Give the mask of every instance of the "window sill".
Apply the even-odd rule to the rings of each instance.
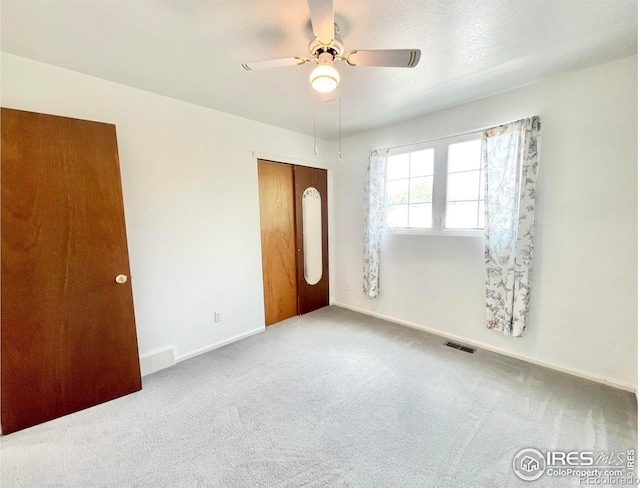
[[[402,228],[388,228],[384,230],[385,234],[414,235],[427,235],[436,236],[459,237],[475,237],[480,238],[484,237],[484,229],[424,229]]]

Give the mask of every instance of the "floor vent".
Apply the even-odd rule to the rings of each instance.
[[[476,349],[459,344],[451,341],[447,341],[445,344],[446,346],[459,350],[472,354],[476,352]]]
[[[141,376],[145,376],[160,370],[173,366],[175,363],[175,356],[173,347],[165,350],[150,354],[140,358],[140,362]]]

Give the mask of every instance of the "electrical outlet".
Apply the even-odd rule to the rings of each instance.
[[[347,290],[351,290],[352,286],[351,287],[351,283],[352,282],[348,281],[346,283],[346,288]]]
[[[221,317],[221,313],[219,312],[214,312],[214,322],[220,322],[222,320]]]

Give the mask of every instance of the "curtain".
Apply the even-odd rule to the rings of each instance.
[[[538,116],[484,131],[482,142],[482,162],[484,170],[486,207],[485,218],[486,307],[487,328],[520,338],[527,327],[530,298],[533,245],[533,232],[536,182],[538,169],[538,145],[540,141],[540,121]]]
[[[369,298],[374,299],[379,295],[379,271],[380,249],[385,216],[385,185],[388,150],[371,151],[365,185],[365,194],[364,251],[364,272],[363,291]]]

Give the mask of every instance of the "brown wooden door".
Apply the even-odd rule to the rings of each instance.
[[[263,279],[265,310],[265,320],[267,326],[293,316],[297,314],[297,288],[294,205],[293,186],[293,170],[291,165],[258,160],[258,169],[262,254]]]
[[[2,160],[1,319],[1,413],[2,433],[6,434],[110,400],[141,389],[141,383],[132,294],[130,281],[118,285],[116,275],[130,276],[115,126],[106,124],[2,108]]]
[[[296,221],[297,263],[298,298],[298,314],[304,314],[329,305],[329,281],[328,248],[327,181],[327,170],[299,166],[294,166]],[[310,284],[305,280],[304,257],[303,208],[303,194],[307,188],[314,188],[319,192],[321,199],[322,249],[322,276],[317,284]]]

